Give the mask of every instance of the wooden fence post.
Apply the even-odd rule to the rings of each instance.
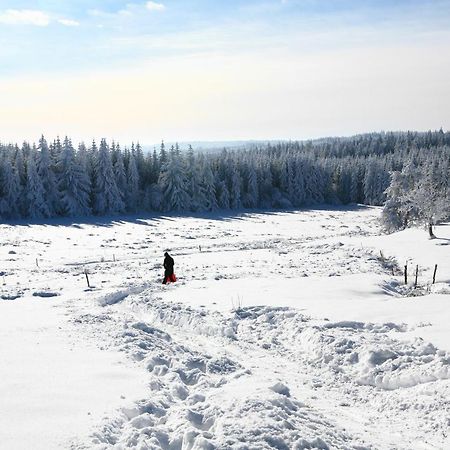
[[[90,285],[88,274],[88,273],[87,269],[84,269],[84,271],[88,287],[88,288],[92,287]]]
[[[417,286],[418,278],[418,265],[416,265],[416,270],[415,279],[414,288],[418,287]]]
[[[404,280],[406,286],[407,284],[407,263],[404,267]]]
[[[435,264],[433,276],[433,279],[432,284],[435,284],[435,281],[437,269],[438,266],[439,265]]]

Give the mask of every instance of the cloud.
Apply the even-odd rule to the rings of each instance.
[[[162,11],[165,9],[165,5],[161,3],[159,3],[152,1],[148,1],[146,4],[146,8],[151,11]]]
[[[0,12],[0,24],[13,25],[31,25],[36,26],[45,27],[49,25],[51,20],[49,15],[43,11],[37,10],[32,10],[24,9],[20,10],[14,9],[8,9]]]
[[[59,19],[58,22],[63,25],[69,27],[76,27],[80,25],[81,24],[77,21],[70,19]]]

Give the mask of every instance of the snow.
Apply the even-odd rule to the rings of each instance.
[[[0,396],[3,408],[0,417],[0,447],[15,449],[184,449],[438,449],[449,448],[450,406],[450,225],[436,226],[436,239],[430,240],[424,230],[412,229],[386,236],[379,231],[380,208],[357,207],[221,216],[216,215],[124,217],[119,219],[25,225],[0,225],[1,240],[0,333]],[[168,250],[174,258],[178,283],[161,285],[163,251]],[[409,269],[409,286],[404,286],[402,270],[407,260]],[[413,288],[416,263],[419,267],[418,288]],[[431,282],[435,263],[438,267],[435,286]],[[87,287],[85,269],[92,285]]]
[[[50,303],[29,298],[14,302],[6,301],[1,303],[0,349],[2,362],[0,366],[0,393],[2,413],[0,417],[0,447],[7,449],[39,449],[66,448],[67,442],[99,421],[105,413],[120,406],[124,401],[138,398],[145,390],[144,372],[128,366],[124,357],[115,351],[106,352],[91,344],[83,342],[82,336],[75,336],[65,317],[66,312]]]

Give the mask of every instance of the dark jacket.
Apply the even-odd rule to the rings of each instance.
[[[171,256],[167,254],[165,257],[164,262],[165,275],[168,276],[173,274],[174,270],[174,260]]]

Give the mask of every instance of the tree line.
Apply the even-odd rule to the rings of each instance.
[[[395,229],[419,222],[434,223],[449,217],[450,133],[441,130],[432,132],[373,133],[344,138],[335,138],[250,146],[242,150],[226,150],[217,153],[200,153],[193,150],[181,151],[177,144],[167,149],[164,143],[147,153],[138,144],[123,148],[117,143],[104,140],[87,146],[81,142],[76,148],[68,137],[48,143],[43,135],[37,144],[0,144],[0,218],[4,220],[120,214],[147,211],[168,212],[284,208],[329,204],[359,203],[369,205],[385,205],[383,217],[388,228]]]

